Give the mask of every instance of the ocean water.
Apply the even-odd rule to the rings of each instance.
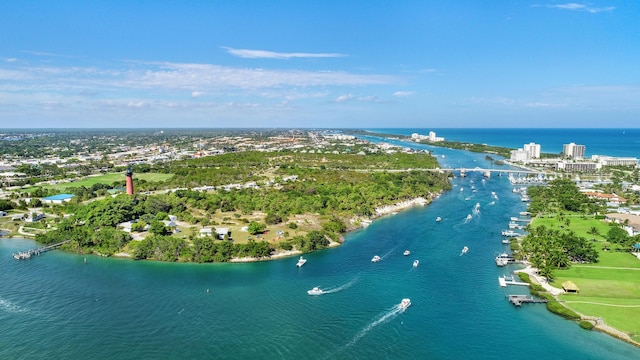
[[[309,254],[306,266],[296,268],[297,257],[249,264],[178,264],[89,257],[53,251],[27,261],[14,261],[10,253],[36,246],[30,239],[0,239],[0,359],[56,359],[79,358],[104,359],[322,359],[502,359],[506,357],[522,359],[558,358],[569,359],[638,359],[640,349],[598,332],[582,330],[578,325],[549,313],[542,304],[526,304],[518,309],[506,301],[505,294],[528,294],[527,287],[499,287],[497,277],[516,269],[516,265],[499,269],[492,258],[503,249],[500,232],[525,206],[511,190],[507,177],[494,176],[488,179],[472,172],[468,177],[453,179],[453,188],[426,207],[417,207],[378,219],[371,226],[348,234],[343,246]],[[482,154],[404,143],[415,147],[433,149],[443,166],[490,167]],[[305,292],[317,285],[329,293],[311,297]],[[412,305],[402,313],[397,306],[403,298],[411,298]],[[384,258],[376,264],[370,261],[375,254]],[[411,267],[415,258],[421,261],[417,268]],[[461,255],[463,246],[470,248],[467,254]],[[411,250],[410,256],[402,256],[405,249]]]
[[[542,129],[538,128],[526,129],[473,129],[465,128],[415,129],[403,128],[401,129],[368,129],[372,132],[405,135],[416,133],[428,135],[429,131],[435,131],[437,135],[448,140],[492,145],[513,148],[522,148],[524,144],[534,142],[541,145],[541,152],[546,153],[553,153],[560,154],[563,150],[563,144],[573,143],[585,145],[585,156],[589,157],[593,155],[603,155],[623,157],[635,157],[640,158],[640,128],[616,129]]]

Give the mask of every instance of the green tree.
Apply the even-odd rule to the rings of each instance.
[[[253,221],[249,223],[248,227],[248,231],[251,235],[255,235],[261,233],[262,233],[266,230],[266,226],[265,224],[254,221]]]

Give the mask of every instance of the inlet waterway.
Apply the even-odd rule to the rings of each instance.
[[[36,247],[33,241],[21,239],[0,239],[0,359],[48,359],[71,358],[112,359],[360,359],[381,358],[406,359],[529,359],[552,358],[575,359],[638,359],[639,349],[599,332],[583,330],[576,324],[549,313],[542,304],[526,304],[517,309],[505,299],[505,294],[527,294],[526,287],[499,288],[497,278],[517,268],[513,265],[498,269],[494,261],[495,254],[504,250],[500,237],[511,217],[526,209],[504,175],[486,179],[478,172],[453,180],[453,188],[426,207],[417,207],[378,219],[368,227],[348,234],[343,246],[309,254],[307,263],[298,269],[295,258],[245,264],[180,264],[88,257],[53,251],[23,262],[12,259],[11,253]],[[492,167],[483,154],[431,147],[443,167]],[[309,296],[306,291],[316,286],[331,291],[321,296]],[[396,308],[403,298],[410,298],[412,305],[403,312]],[[383,257],[379,263],[370,262],[374,254]],[[464,245],[470,250],[461,256]],[[411,266],[417,258],[420,266]],[[403,257],[406,248],[412,253]]]

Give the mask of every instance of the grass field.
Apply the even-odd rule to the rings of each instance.
[[[554,271],[555,280],[550,284],[555,287],[561,288],[563,282],[569,280],[575,283],[579,289],[579,293],[560,295],[559,299],[569,308],[585,315],[599,317],[603,319],[609,325],[630,334],[637,340],[640,335],[640,260],[628,252],[606,251],[602,250],[602,244],[605,240],[604,236],[609,230],[609,225],[603,221],[592,218],[584,218],[580,215],[564,215],[564,219],[570,219],[570,226],[566,225],[565,221],[555,216],[540,218],[536,218],[532,226],[538,226],[543,225],[549,228],[559,228],[561,225],[588,239],[593,239],[597,240],[596,247],[599,253],[599,262],[592,264],[573,264],[570,269]],[[601,235],[593,235],[588,232],[594,226]]]
[[[112,173],[103,175],[87,177],[77,181],[57,184],[55,185],[44,185],[43,188],[50,189],[54,189],[61,192],[68,188],[85,186],[86,187],[90,187],[95,184],[100,183],[111,185],[115,182],[121,182],[124,187],[125,177],[122,173]],[[150,173],[142,173],[138,174],[134,174],[134,181],[137,179],[141,179],[150,182],[161,182],[171,178],[174,174]]]

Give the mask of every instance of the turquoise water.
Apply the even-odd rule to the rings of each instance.
[[[504,299],[506,293],[527,293],[526,287],[499,288],[497,278],[516,267],[498,268],[493,261],[494,253],[503,250],[500,232],[524,207],[504,176],[483,180],[480,174],[471,174],[466,178],[453,180],[454,188],[426,207],[418,207],[376,220],[370,227],[349,234],[343,246],[307,255],[308,263],[297,269],[295,257],[273,261],[245,264],[173,264],[86,257],[54,251],[28,261],[13,261],[10,253],[34,247],[32,240],[0,239],[0,359],[63,359],[72,358],[111,359],[277,359],[369,359],[373,357],[401,359],[502,359],[506,357],[522,359],[558,358],[569,359],[638,359],[640,350],[601,333],[587,331],[548,312],[543,305],[529,304],[516,309]],[[443,166],[488,167],[483,155],[435,148]],[[305,292],[315,286],[338,290],[321,296],[310,296]],[[413,304],[403,313],[395,307],[404,298],[410,298]],[[377,264],[369,260],[376,254],[384,258]],[[468,254],[460,256],[463,246],[469,246]],[[411,267],[414,259],[421,260],[417,268]],[[401,255],[406,248],[412,252],[410,256]],[[481,211],[472,213],[477,202]]]

